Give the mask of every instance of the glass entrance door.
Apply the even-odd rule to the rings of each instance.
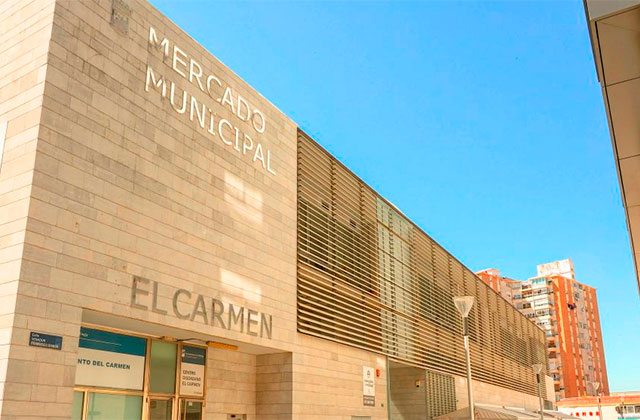
[[[149,400],[148,414],[148,420],[172,420],[173,400],[171,399],[154,399],[152,396]]]
[[[180,401],[179,420],[202,420],[202,412],[203,406],[202,401],[181,399]]]
[[[71,420],[202,420],[205,395],[207,348],[199,345],[137,336],[82,326],[76,371],[76,381],[80,378],[74,390]]]

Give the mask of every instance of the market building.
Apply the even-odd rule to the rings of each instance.
[[[133,419],[394,419],[431,418],[468,406],[460,319],[451,298],[471,294],[476,301],[470,315],[470,341],[476,402],[537,409],[539,389],[531,365],[547,364],[544,333],[401,213],[323,149],[276,108],[147,2],[136,0],[97,0],[92,2],[37,0],[0,3],[0,380],[0,420],[48,419],[105,420]],[[549,377],[540,391],[546,401],[554,395]]]

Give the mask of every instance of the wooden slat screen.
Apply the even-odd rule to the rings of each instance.
[[[386,355],[393,359],[446,374],[466,375],[461,332],[461,320],[453,304],[452,296],[474,294],[476,301],[470,315],[470,332],[473,376],[478,380],[534,395],[538,393],[531,365],[538,362],[546,365],[545,339],[544,332],[528,320],[421,230],[306,135],[299,131],[298,140],[298,331]]]

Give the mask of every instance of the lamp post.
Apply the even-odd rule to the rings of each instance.
[[[470,350],[469,340],[468,317],[470,311],[474,303],[474,296],[460,296],[453,298],[454,303],[463,320],[463,328],[464,344],[466,360],[467,382],[469,406],[469,420],[475,420],[471,373]]]
[[[592,382],[592,386],[596,395],[597,399],[598,407],[599,420],[603,420],[603,418],[601,406],[601,396],[599,390],[600,386],[600,382]]]
[[[538,396],[539,402],[540,416],[540,420],[544,420],[544,411],[542,395],[541,390],[541,376],[543,368],[543,364],[535,364],[531,366],[533,370],[536,375],[537,389]]]

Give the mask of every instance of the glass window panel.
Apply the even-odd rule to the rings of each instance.
[[[202,420],[202,401],[188,401],[182,400],[180,406],[180,420]]]
[[[149,404],[149,420],[171,420],[172,416],[172,400],[156,400],[152,399]]]
[[[124,395],[89,393],[87,413],[87,420],[141,420],[142,406],[142,396]]]
[[[175,391],[177,344],[158,341],[153,341],[151,348],[150,373],[150,391],[161,393],[174,393]]]
[[[82,418],[84,392],[74,391],[72,407],[72,413],[71,420],[81,420]]]

